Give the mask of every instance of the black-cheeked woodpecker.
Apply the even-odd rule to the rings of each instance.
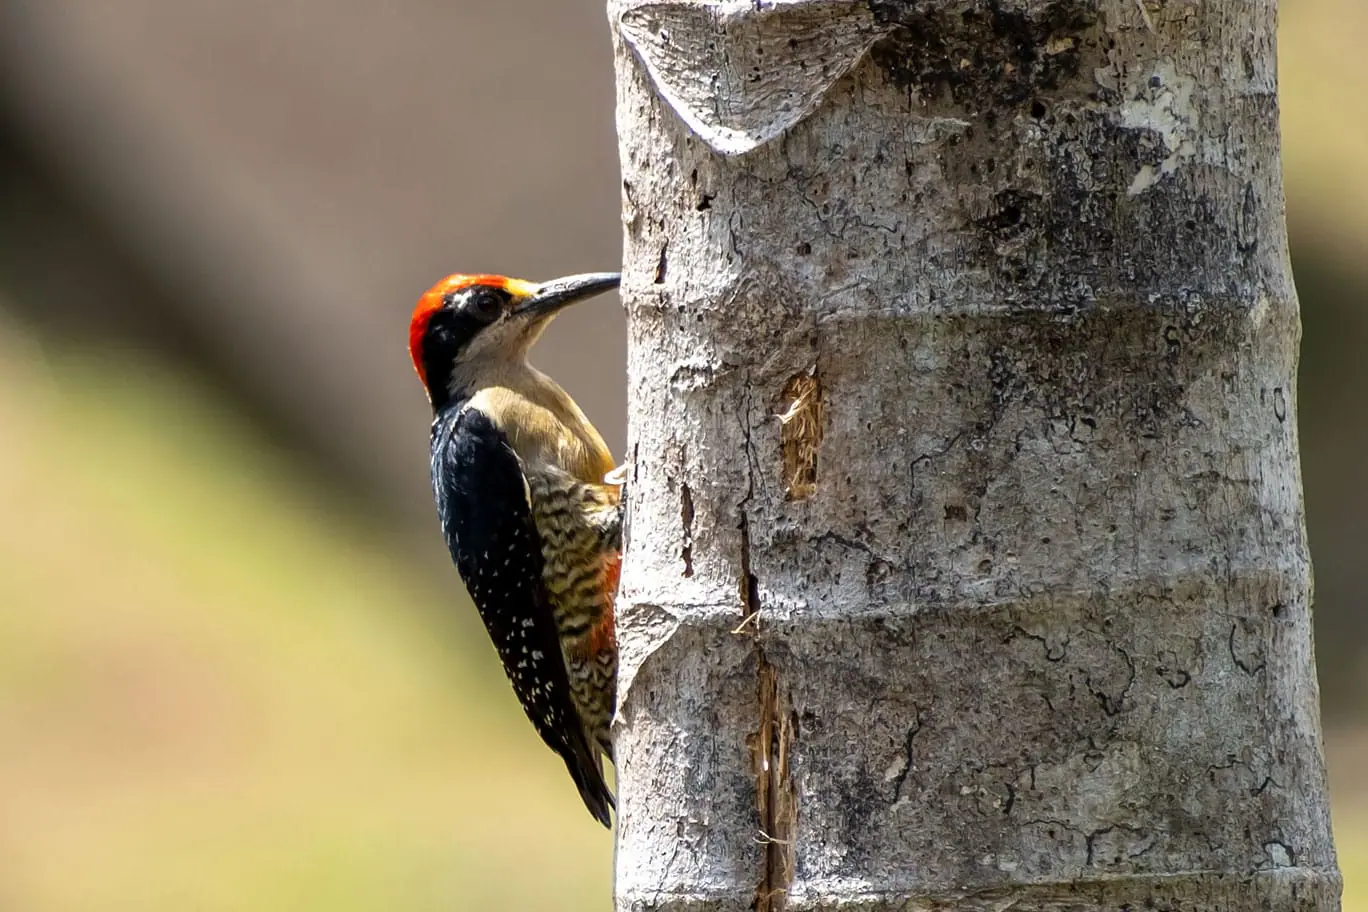
[[[440,524],[453,559],[496,648],[515,693],[543,740],[563,759],[590,813],[606,827],[615,801],[604,779],[602,755],[613,756],[608,729],[614,712],[617,657],[613,610],[621,553],[620,488],[607,480],[615,465],[601,436],[562,387],[527,362],[528,351],[557,312],[567,305],[617,287],[619,276],[602,272],[537,283],[490,275],[451,275],[434,286],[418,300],[410,325],[410,355],[434,410],[430,442],[431,478]]]

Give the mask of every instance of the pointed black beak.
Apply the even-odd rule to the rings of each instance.
[[[515,317],[544,317],[553,314],[568,305],[597,295],[618,287],[620,283],[620,273],[590,273],[570,276],[551,280],[536,287],[535,291],[518,302],[510,314]]]

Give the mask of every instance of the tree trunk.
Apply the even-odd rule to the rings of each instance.
[[[723,0],[611,0],[617,55],[630,345],[629,541],[619,602],[620,682],[617,906],[620,910],[937,909],[1336,909],[1339,895],[1321,751],[1295,417],[1295,361],[1300,327],[1283,232],[1272,0]]]

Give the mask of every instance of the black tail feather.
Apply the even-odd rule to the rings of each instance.
[[[610,811],[615,810],[615,798],[605,782],[601,758],[596,757],[596,753],[582,737],[572,739],[572,743],[562,755],[568,770],[578,789],[580,795],[591,815],[606,828],[611,828]]]

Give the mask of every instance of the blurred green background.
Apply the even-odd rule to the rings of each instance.
[[[114,910],[607,908],[612,839],[585,814],[561,767],[523,720],[434,532],[426,475],[426,405],[405,359],[405,324],[413,300],[432,280],[458,268],[538,277],[616,267],[620,245],[610,45],[602,3],[265,0],[18,0],[0,5],[0,911]],[[1368,571],[1364,471],[1368,432],[1368,67],[1360,62],[1368,12],[1358,0],[1283,0],[1281,50],[1288,208],[1305,326],[1300,403],[1305,480],[1317,584],[1317,632],[1337,835],[1347,884],[1345,909],[1368,911]],[[608,298],[563,316],[539,350],[539,363],[567,384],[621,453],[625,422],[622,314]]]

